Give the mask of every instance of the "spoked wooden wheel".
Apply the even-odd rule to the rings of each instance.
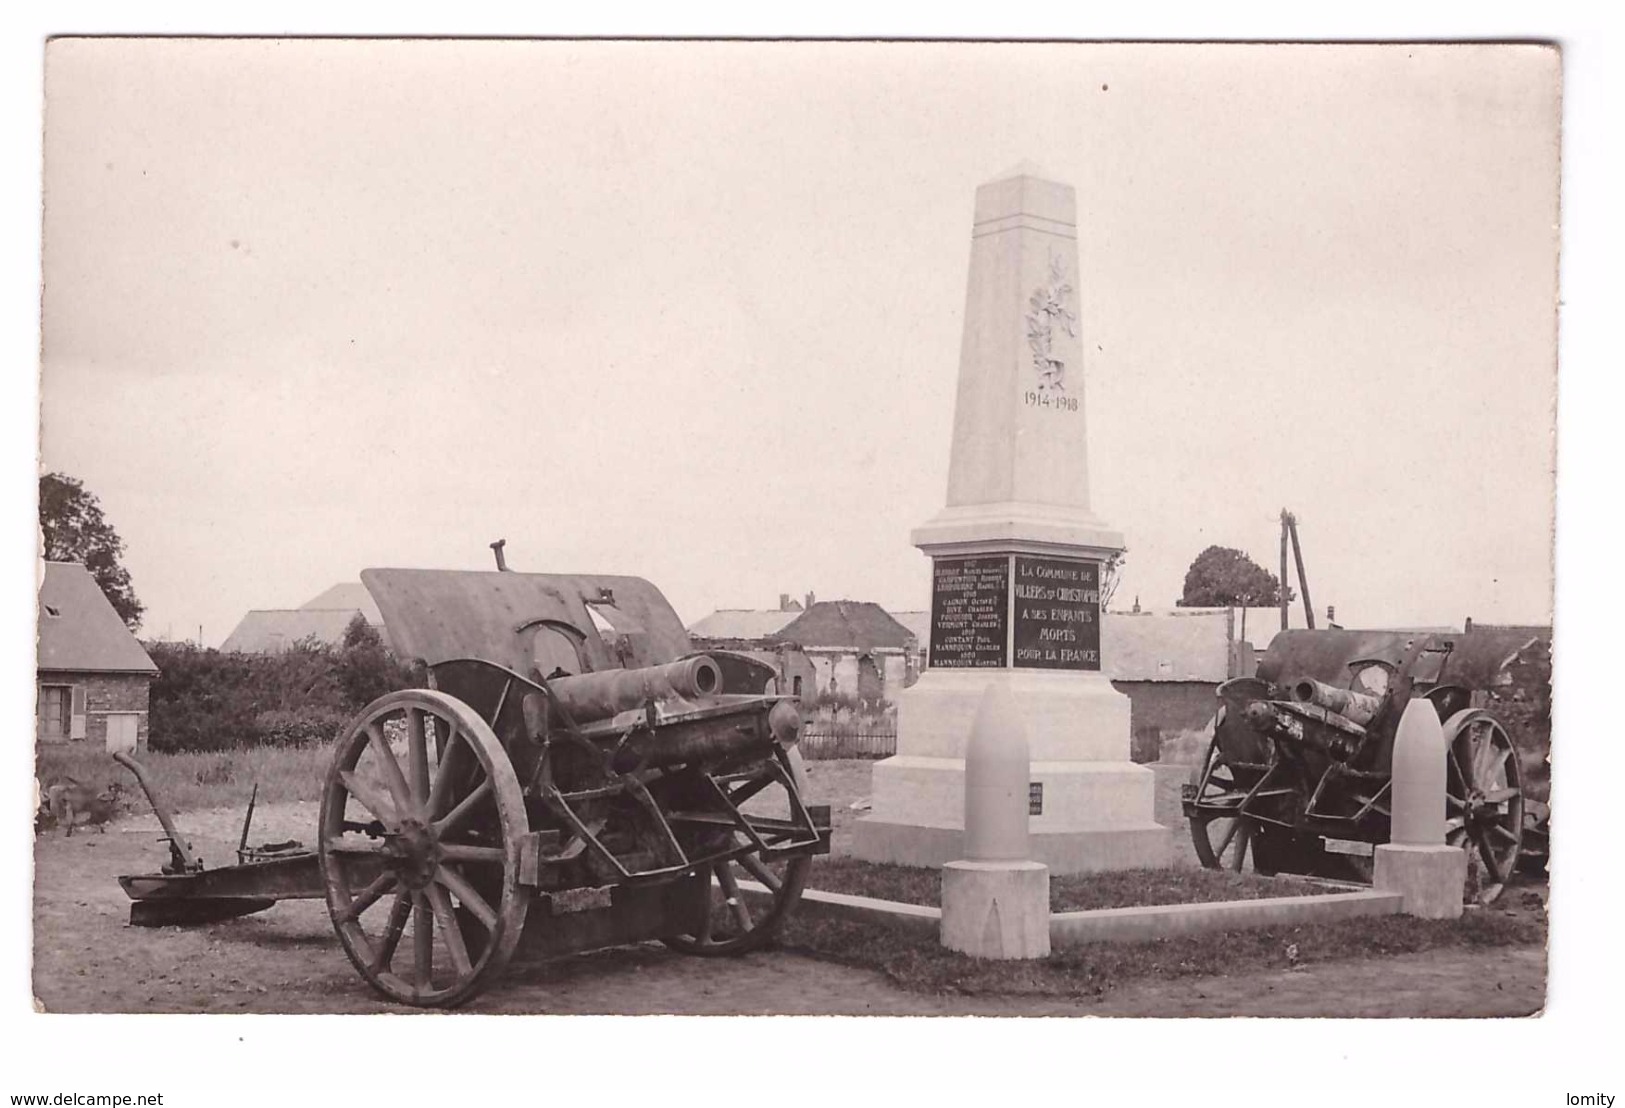
[[[1228,817],[1216,813],[1198,812],[1189,818],[1190,833],[1198,859],[1205,868],[1243,871],[1249,855],[1253,858],[1254,870],[1262,874],[1273,875],[1273,868],[1260,864],[1255,842],[1256,834],[1251,822],[1245,817]],[[1205,805],[1218,806],[1239,805],[1247,791],[1237,785],[1232,768],[1226,764],[1216,735],[1210,746],[1205,764],[1197,767],[1193,782],[1198,788],[1197,801]]]
[[[679,952],[704,956],[734,955],[757,949],[773,940],[800,898],[812,863],[809,855],[777,858],[756,851],[699,868],[698,876],[708,886],[708,909],[693,932],[666,937],[666,944]],[[779,777],[765,762],[752,769],[717,780],[746,817],[753,815],[788,818],[791,810],[790,799]],[[798,783],[804,781],[798,753],[776,754],[773,763]],[[749,841],[741,831],[731,831],[705,842],[701,848],[711,852],[732,844],[740,847]],[[770,846],[775,836],[763,835]]]
[[[1443,727],[1448,751],[1446,793],[1446,842],[1468,849],[1470,861],[1480,874],[1480,900],[1487,903],[1495,897],[1514,872],[1523,838],[1524,801],[1518,753],[1503,726],[1492,716],[1480,709],[1467,709],[1452,716]]]
[[[345,951],[365,980],[386,997],[413,1005],[445,1008],[461,1003],[479,992],[509,961],[522,930],[529,898],[518,884],[520,840],[528,828],[521,788],[506,754],[490,728],[465,703],[438,691],[415,689],[390,693],[368,706],[339,743],[322,795],[318,849],[330,914]]]

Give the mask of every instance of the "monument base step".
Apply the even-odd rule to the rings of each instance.
[[[989,684],[1002,686],[1018,704],[1031,758],[1034,762],[1061,761],[1128,762],[1131,751],[1131,705],[1127,696],[1117,690],[1104,674],[1067,671],[954,669],[933,668],[922,674],[917,683],[898,695],[897,753],[902,756],[962,759],[976,713]]]
[[[1063,875],[1166,866],[1173,861],[1173,834],[1169,828],[1148,823],[1097,829],[1029,832],[1032,860],[1047,866],[1053,875]],[[964,833],[962,828],[895,823],[871,816],[855,823],[852,855],[862,860],[936,869],[964,857]]]
[[[1150,769],[1128,762],[1032,760],[1028,774],[1041,810],[1031,815],[1029,825],[1032,834],[1151,825],[1154,821],[1156,777]],[[966,769],[963,759],[897,755],[876,763],[871,772],[872,817],[883,821],[931,826],[963,826]]]

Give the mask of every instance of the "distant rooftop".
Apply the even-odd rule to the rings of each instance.
[[[904,611],[890,613],[894,619],[904,626],[915,635],[923,649],[928,649],[930,633],[930,613],[928,609],[924,611]]]
[[[336,584],[301,606],[302,610],[336,610],[340,609],[359,610],[375,626],[382,627],[383,620],[377,605],[364,585],[358,582]]]
[[[304,639],[313,638],[325,643],[334,644],[341,642],[348,626],[360,609],[354,607],[323,610],[308,608],[285,610],[254,610],[247,613],[221,646],[221,651],[247,653],[280,653]]]
[[[699,620],[688,628],[691,638],[722,640],[750,640],[763,639],[775,634],[802,614],[799,610],[776,610],[726,609],[717,611]]]
[[[890,648],[903,649],[915,635],[876,603],[856,601],[818,601],[773,636],[804,648],[828,648],[866,650]]]
[[[1106,613],[1102,620],[1101,652],[1108,676],[1121,681],[1194,681],[1220,683],[1229,677],[1229,627],[1226,609],[1185,609],[1161,613]]]

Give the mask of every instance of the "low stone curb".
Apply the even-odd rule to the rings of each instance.
[[[902,903],[860,896],[808,889],[804,891],[797,911],[819,918],[865,923],[876,923],[934,936],[940,928],[941,908]]]
[[[1284,927],[1356,917],[1399,914],[1403,900],[1398,894],[1373,891],[1354,892],[1175,905],[1144,906],[1051,914],[1050,931],[1053,946],[1105,941],[1133,942],[1218,931]]]
[[[1400,914],[1403,898],[1395,892],[1362,891],[1189,904],[1148,906],[1055,913],[1050,918],[1051,943],[1055,947],[1095,942],[1133,942],[1218,931],[1294,926],[1356,917]],[[923,934],[936,934],[940,927],[941,909],[811,889],[804,891],[798,911],[813,917],[892,926]],[[765,895],[767,890],[750,882],[740,882],[743,889]]]

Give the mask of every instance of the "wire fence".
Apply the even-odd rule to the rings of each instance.
[[[838,723],[815,720],[809,722],[801,733],[799,748],[805,758],[819,760],[842,759],[880,759],[896,754],[896,721],[876,723]]]

